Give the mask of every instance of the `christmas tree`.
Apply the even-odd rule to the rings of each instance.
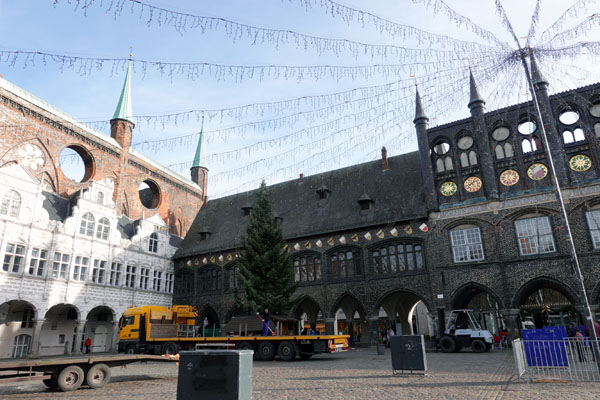
[[[283,314],[289,310],[293,303],[292,296],[298,285],[292,282],[291,261],[289,254],[284,248],[285,242],[280,224],[274,216],[268,188],[263,180],[258,191],[256,201],[251,211],[246,231],[246,237],[242,243],[239,262],[239,273],[245,292],[246,308],[252,312],[261,311],[268,307],[272,313]]]

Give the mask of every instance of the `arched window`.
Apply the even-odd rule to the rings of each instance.
[[[445,170],[448,171],[452,170],[453,168],[453,164],[452,159],[450,156],[446,156],[448,157],[445,157],[444,162]]]
[[[295,282],[308,282],[321,280],[321,260],[320,256],[316,255],[306,255],[302,256],[299,256],[293,259],[293,273]]]
[[[509,158],[514,156],[513,145],[508,142],[504,144],[504,151],[505,157]]]
[[[464,152],[460,154],[461,167],[465,168],[466,167],[477,165],[477,156],[475,152],[476,151],[471,151],[467,152]]]
[[[441,173],[445,171],[444,164],[444,162],[442,158],[438,158],[436,161],[436,171],[439,173]]]
[[[109,233],[110,229],[110,223],[109,221],[105,216],[98,221],[98,223],[96,231],[96,238],[104,240],[108,240]]]
[[[2,198],[2,202],[0,208],[0,214],[5,215],[16,218],[19,216],[20,207],[21,203],[21,197],[18,192],[13,190],[9,190]]]
[[[13,349],[13,358],[26,358],[29,350],[29,346],[31,341],[31,336],[26,334],[16,335],[15,337]]]
[[[373,267],[373,272],[377,275],[394,273],[417,270],[423,270],[424,264],[422,246],[420,243],[394,242],[373,249],[371,252],[371,263]]]
[[[480,230],[480,227],[471,226],[466,227],[460,227],[450,231],[450,236],[454,262],[456,263],[478,261],[484,260],[484,254]]]
[[[533,136],[530,140],[526,138],[522,140],[522,151],[524,154],[527,153],[536,152],[542,149],[541,143],[538,137],[537,136]]]
[[[495,146],[495,155],[497,160],[503,159],[506,157],[505,154],[504,149],[502,145],[499,144]]]
[[[148,249],[150,252],[157,253],[158,247],[158,237],[156,233],[155,232],[151,234],[149,238],[149,242]]]
[[[332,279],[340,279],[354,277],[362,274],[361,263],[360,265],[361,254],[359,249],[346,249],[344,250],[338,250],[329,254],[330,272]]]
[[[92,214],[88,212],[82,216],[80,227],[80,234],[82,234],[88,236],[93,236],[94,230],[95,220]]]
[[[103,204],[104,202],[104,193],[102,192],[98,192],[97,195],[97,199],[96,199],[98,203]]]

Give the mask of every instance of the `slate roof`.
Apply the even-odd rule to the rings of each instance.
[[[381,170],[381,159],[307,177],[300,183],[298,179],[277,184],[269,187],[274,212],[282,218],[282,229],[286,239],[314,236],[369,226],[383,225],[427,216],[426,206],[418,151],[389,158],[389,170]],[[253,204],[255,200],[256,190],[209,201],[198,213],[174,258],[203,254],[213,251],[232,249],[238,246],[241,238],[245,235],[245,227],[248,219],[242,209],[248,203]],[[370,210],[361,211],[358,200],[366,194],[373,200]],[[328,199],[320,200],[317,191],[323,184],[329,189]],[[210,232],[206,240],[200,241],[199,232]]]

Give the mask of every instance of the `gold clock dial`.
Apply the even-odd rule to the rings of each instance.
[[[530,179],[535,180],[541,180],[545,178],[548,174],[548,167],[541,163],[536,163],[534,164],[533,164],[528,168],[527,173]]]
[[[589,170],[592,164],[590,157],[581,153],[570,158],[569,163],[570,168],[575,171],[579,172],[583,172]]]
[[[518,183],[520,176],[518,172],[514,170],[510,169],[502,172],[500,176],[500,182],[505,186],[512,186]]]
[[[455,194],[457,190],[457,186],[454,182],[450,181],[446,181],[441,185],[440,190],[441,194],[447,197],[451,196]]]
[[[476,192],[480,190],[482,186],[482,182],[480,178],[476,176],[472,176],[467,178],[464,182],[464,187],[467,192],[472,192],[470,193]]]

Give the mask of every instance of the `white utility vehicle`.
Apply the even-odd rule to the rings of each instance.
[[[439,345],[442,351],[446,353],[450,353],[459,351],[464,347],[470,347],[473,352],[480,353],[487,352],[492,348],[493,342],[493,336],[489,331],[483,330],[474,317],[472,310],[467,309],[451,310],[447,321],[445,330],[439,341]]]

